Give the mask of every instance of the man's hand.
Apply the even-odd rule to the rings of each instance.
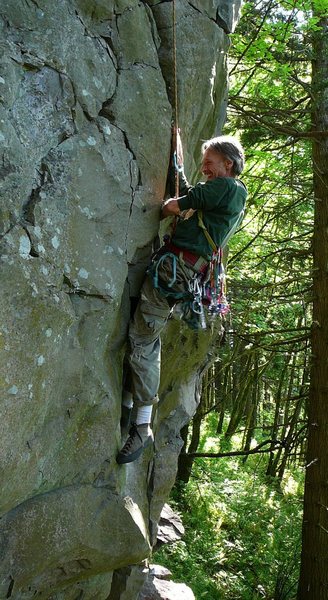
[[[163,218],[174,215],[178,216],[180,214],[180,210],[177,199],[175,198],[170,198],[163,203],[162,207],[161,214]]]

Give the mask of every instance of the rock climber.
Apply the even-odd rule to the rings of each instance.
[[[137,408],[136,421],[129,430],[129,435],[116,460],[120,464],[132,462],[140,456],[144,448],[153,442],[153,435],[151,427],[152,409],[157,404],[160,378],[161,350],[160,335],[175,304],[183,299],[195,277],[204,277],[213,251],[207,238],[213,239],[217,247],[221,247],[243,215],[247,193],[246,187],[238,178],[244,167],[244,151],[238,140],[230,136],[221,136],[210,139],[203,144],[201,170],[207,181],[198,183],[194,187],[188,184],[183,172],[179,175],[182,182],[181,193],[176,199],[172,197],[162,203],[162,217],[176,216],[176,223],[171,237],[156,254],[143,282],[137,307],[129,326],[129,336],[127,356],[129,375],[123,385],[121,428],[128,431],[130,417],[133,406]],[[200,211],[202,215],[202,227],[198,215]],[[187,210],[187,218],[182,218]]]

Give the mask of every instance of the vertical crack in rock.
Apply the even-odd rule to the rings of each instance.
[[[20,224],[24,230],[29,240],[30,244],[30,250],[29,255],[34,258],[38,258],[40,256],[38,251],[36,250],[34,245],[34,241],[29,231],[27,226],[21,221]]]
[[[116,59],[114,45],[112,40],[110,36],[100,35],[99,37],[100,41],[103,41],[103,46],[112,62],[115,69],[117,72],[117,65],[115,61]]]
[[[123,133],[125,142],[127,148],[131,153],[133,157],[130,161],[129,166],[130,183],[131,195],[131,201],[129,210],[129,214],[127,224],[125,238],[125,254],[127,257],[128,251],[128,238],[130,225],[135,197],[136,188],[133,185],[133,162],[136,158],[129,145],[127,137],[124,131]],[[140,169],[138,169],[138,182],[137,186],[142,185]]]
[[[106,118],[110,123],[115,124],[115,118],[114,114],[111,109],[112,101],[113,103],[114,95],[111,99],[107,99],[103,102],[102,107],[98,114],[98,116],[100,116]]]
[[[115,124],[116,127],[122,132],[124,140],[125,145],[128,151],[131,153],[132,157],[129,163],[130,186],[131,192],[131,200],[127,225],[126,229],[125,242],[125,253],[127,256],[128,242],[128,236],[133,207],[135,199],[135,195],[137,188],[142,186],[142,181],[140,169],[138,167],[138,182],[135,188],[132,181],[134,180],[133,173],[133,163],[137,164],[137,160],[133,150],[130,145],[126,132]]]
[[[14,585],[14,580],[10,575],[10,582],[6,596],[6,600],[7,599],[12,597],[12,593]]]
[[[157,531],[156,530],[156,526],[154,526],[154,522],[151,516],[151,510],[153,494],[154,490],[155,472],[155,456],[152,460],[148,465],[147,480],[147,495],[148,503],[149,511],[148,509],[149,536],[152,547],[155,544]]]
[[[79,22],[80,22],[84,29],[84,36],[89,37],[93,37],[88,30],[83,20],[80,16],[77,10],[75,8],[74,12]]]
[[[73,120],[75,130],[77,130],[75,122],[76,107],[77,107],[78,103],[85,117],[88,122],[94,122],[94,117],[91,116],[85,106],[81,104],[78,100],[78,96],[74,82],[71,79],[71,83],[74,97],[74,105],[71,110],[71,112]]]
[[[41,200],[41,191],[43,186],[49,182],[53,183],[53,181],[50,170],[48,166],[43,159],[41,162],[40,168],[38,170],[39,179],[38,183],[32,190],[30,196],[23,206],[23,210],[22,215],[24,220],[34,226],[35,226],[35,215],[34,213],[37,202],[38,204]]]
[[[102,108],[99,113],[99,115],[105,118],[118,129],[122,132],[125,145],[127,149],[132,156],[129,165],[130,186],[131,192],[131,200],[125,236],[125,253],[127,256],[128,244],[128,236],[130,224],[135,198],[136,189],[142,186],[142,181],[140,169],[138,167],[138,182],[135,188],[132,181],[134,180],[133,173],[133,163],[137,164],[137,160],[135,155],[130,145],[126,132],[122,128],[118,126],[115,119],[115,115],[112,110],[111,107],[114,97],[108,99],[103,103]]]
[[[199,13],[203,15],[205,14],[198,8],[191,3],[193,2],[188,2],[189,6],[195,10]]]
[[[30,226],[35,227],[35,215],[34,213],[36,205],[42,200],[41,193],[42,195],[42,188],[49,182],[53,182],[53,180],[49,169],[43,158],[39,169],[37,169],[38,177],[38,182],[36,182],[27,201],[23,204],[21,216],[13,223],[10,226],[0,237],[2,239],[13,230],[16,226],[20,226],[25,231],[30,243],[30,256],[37,258],[39,257],[39,253],[35,247],[35,241],[30,231]]]
[[[127,223],[125,237],[125,256],[128,252],[128,237],[131,219],[135,197],[136,189],[142,186],[142,181],[140,169],[138,167],[138,181],[135,187],[133,183],[134,179],[133,174],[133,163],[137,164],[137,160],[135,155],[130,145],[126,132],[122,128],[117,125],[114,114],[111,108],[112,103],[114,98],[114,95],[112,98],[108,99],[103,103],[101,111],[100,110],[99,115],[105,118],[122,132],[125,145],[127,149],[130,153],[132,157],[129,163],[130,188],[131,190],[131,201],[129,209],[129,213]]]
[[[146,2],[146,11],[147,15],[150,25],[151,35],[153,40],[154,46],[157,50],[157,54],[161,44],[161,40],[158,33],[157,29],[157,25],[151,8]],[[164,1],[168,1],[170,0],[166,0]]]
[[[76,118],[77,97],[75,88],[74,83],[71,78],[70,78],[65,74],[57,70],[59,77],[59,83],[62,94],[64,97],[64,82],[66,78],[71,85],[73,100],[73,104],[70,108],[70,114],[72,123],[72,127],[73,133],[69,134],[66,130],[60,135],[60,139],[58,145],[70,137],[77,134],[78,130],[75,122]]]

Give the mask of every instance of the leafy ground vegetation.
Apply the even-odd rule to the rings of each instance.
[[[241,23],[232,38],[230,57],[230,96],[226,133],[239,135],[246,151],[247,163],[242,177],[249,190],[247,212],[240,230],[231,242],[227,258],[229,299],[232,307],[231,314],[226,320],[221,344],[209,358],[209,367],[204,376],[201,400],[192,423],[182,431],[184,446],[180,457],[177,485],[172,496],[186,527],[186,538],[175,546],[161,551],[157,560],[167,564],[177,578],[190,584],[197,598],[244,600],[263,598],[271,600],[305,599],[308,584],[297,587],[301,552],[301,526],[303,506],[303,480],[306,469],[308,407],[317,405],[310,346],[314,295],[313,281],[319,268],[313,261],[313,240],[319,258],[324,255],[324,231],[315,219],[315,207],[323,208],[327,193],[325,162],[319,163],[322,152],[327,150],[327,78],[319,75],[327,53],[323,46],[327,30],[328,0],[253,0],[244,3]],[[316,557],[328,542],[321,537],[308,552],[303,543],[303,582],[319,562]],[[324,562],[311,582],[312,598],[319,600],[326,598],[327,577]],[[324,467],[320,476],[326,482],[325,461],[318,458],[327,452],[323,442],[307,465],[318,463]],[[328,532],[319,514],[313,521],[313,531]],[[318,430],[321,416],[311,417]],[[321,495],[320,500],[324,512],[328,500]]]
[[[291,600],[296,597],[300,554],[302,507],[302,474],[297,469],[286,472],[280,486],[266,478],[266,461],[262,455],[248,457],[246,462],[240,457],[232,457],[215,460],[200,458],[196,461],[188,484],[178,484],[173,494],[172,503],[182,516],[186,531],[183,540],[173,545],[162,548],[154,557],[155,561],[165,565],[172,571],[175,580],[186,582],[192,588],[197,599],[206,598],[210,600],[251,600],[260,599]],[[239,448],[241,440],[240,435],[234,435],[228,445],[224,437],[217,439],[215,419],[209,418],[202,428],[200,450],[213,451]]]

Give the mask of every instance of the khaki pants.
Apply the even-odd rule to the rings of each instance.
[[[130,368],[130,375],[131,381],[128,386],[133,393],[135,406],[149,405],[156,404],[158,400],[157,395],[160,381],[161,347],[160,335],[166,324],[171,311],[177,300],[165,297],[154,287],[151,275],[146,275],[141,291],[140,299],[133,318],[130,323],[129,330],[129,349],[127,358]],[[188,283],[195,275],[194,271],[181,262],[177,262],[175,283],[171,286],[174,292],[188,291]],[[172,260],[168,256],[161,264],[158,271],[159,281],[167,285],[172,279]]]

